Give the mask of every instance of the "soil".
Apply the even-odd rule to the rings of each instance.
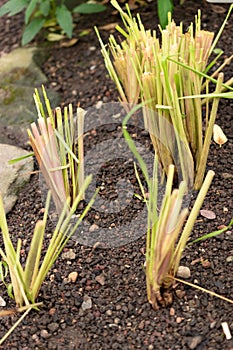
[[[32,310],[0,348],[10,350],[42,349],[121,350],[143,349],[148,350],[180,349],[215,350],[233,350],[233,339],[227,340],[223,332],[221,323],[226,321],[233,335],[233,311],[232,304],[181,283],[177,283],[173,291],[174,299],[172,306],[155,311],[147,301],[145,277],[143,266],[145,259],[145,226],[141,225],[138,229],[139,234],[137,239],[122,246],[115,247],[89,246],[71,240],[52,268],[41,289],[38,300],[43,302],[43,307],[38,311]],[[106,103],[117,101],[117,92],[106,71],[93,25],[101,26],[121,21],[109,4],[107,11],[101,14],[76,17],[77,24],[74,30],[74,37],[78,38],[77,44],[69,47],[61,47],[60,43],[47,44],[39,37],[36,44],[44,46],[49,53],[48,59],[41,68],[48,78],[47,87],[60,92],[62,106],[71,103],[75,106],[79,103],[84,108],[92,107],[99,101]],[[202,209],[212,210],[216,214],[216,218],[211,220],[199,215],[193,231],[193,239],[212,231],[218,227],[229,223],[232,218],[233,206],[232,196],[233,186],[232,161],[233,149],[233,121],[232,114],[233,102],[229,100],[220,101],[218,122],[228,137],[228,141],[222,148],[212,142],[207,167],[215,170],[216,174]],[[190,246],[185,250],[181,263],[191,269],[191,277],[187,280],[228,298],[232,298],[233,276],[233,232],[230,230],[219,236]],[[14,208],[7,218],[10,231],[15,238],[22,238],[23,243],[21,252],[23,260],[28,248],[32,231],[37,220],[42,217],[43,205],[38,175],[33,175],[30,182],[21,192]],[[203,29],[217,31],[224,19],[228,6],[220,4],[215,5],[202,1],[185,1],[183,6],[177,3],[174,9],[174,18],[177,22],[182,21],[186,27],[193,19],[199,7],[202,11]],[[10,18],[4,17],[0,19],[0,54],[7,53],[19,46],[23,23],[23,14]],[[123,153],[111,163],[101,165],[99,179],[107,183],[105,176],[119,179],[124,177],[135,183],[132,165],[127,165]],[[106,138],[115,139],[119,133],[119,127],[104,127],[104,121],[101,127],[89,130],[85,142],[96,145]],[[138,8],[146,28],[157,28],[158,20],[154,1]],[[224,50],[223,58],[232,54],[233,23],[231,17],[217,46]],[[109,235],[119,219],[115,216],[110,217],[100,216],[93,212],[91,224],[93,229],[100,226],[109,228]],[[19,314],[0,318],[0,339],[19,318]],[[9,132],[6,128],[1,128],[9,142],[28,148],[22,140]],[[110,192],[114,194],[116,183],[110,181],[102,196],[108,196]],[[120,219],[126,222],[132,222],[132,210],[125,210]],[[14,306],[14,302],[9,299],[3,285],[1,285],[1,295],[7,302],[8,307]],[[110,33],[115,33],[111,30],[101,30],[101,37],[106,43]],[[78,276],[75,282],[69,281],[68,276],[70,272],[77,272]],[[230,66],[225,68],[225,80],[229,79],[232,71]],[[90,29],[88,35],[78,36],[85,29]],[[47,241],[52,228],[51,222],[48,228]],[[83,310],[88,303],[91,308]]]

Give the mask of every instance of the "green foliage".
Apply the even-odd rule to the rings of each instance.
[[[157,0],[158,17],[159,17],[160,24],[162,28],[165,28],[168,23],[168,15],[169,11],[171,14],[173,10],[173,1],[171,0]]]
[[[100,4],[94,3],[84,3],[74,8],[73,13],[87,14],[98,13],[103,11],[107,8],[105,6]]]
[[[204,235],[190,242],[188,245],[192,245],[191,244],[199,242],[210,238],[215,237],[221,234],[230,229],[233,225],[233,219],[232,219],[229,224],[221,229],[214,231],[210,233]]]
[[[7,289],[8,294],[10,298],[12,298],[14,297],[12,291],[13,291],[13,287],[11,283],[7,284],[5,280],[6,276],[7,277],[9,269],[8,270],[8,266],[6,262],[6,261],[0,261],[0,280],[4,285]]]
[[[57,21],[61,28],[62,28],[69,38],[73,37],[72,36],[72,32],[73,28],[72,29],[73,23],[72,16],[70,12],[65,5],[63,5],[61,6],[56,8],[56,17]]]
[[[169,12],[172,13],[174,7],[173,0],[157,0],[157,5],[158,15],[161,27],[164,28],[165,28],[168,23],[168,16]],[[182,5],[183,4],[185,0],[180,0],[180,5]]]
[[[88,14],[104,11],[106,7],[97,3],[84,3],[74,8],[71,12],[65,4],[65,0],[58,1],[56,0],[10,0],[0,7],[0,17],[4,15],[13,16],[25,10],[24,23],[25,21],[25,27],[23,31],[22,40],[22,46],[27,44],[34,39],[37,34],[45,27],[55,27],[58,25],[68,38],[72,38],[73,28],[73,13]]]
[[[34,18],[25,28],[23,34],[22,39],[22,43],[23,47],[25,45],[34,39],[35,36],[39,33],[43,26],[45,22],[45,19],[41,18]]]

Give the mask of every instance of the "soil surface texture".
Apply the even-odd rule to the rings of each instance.
[[[75,240],[70,241],[52,268],[41,289],[38,300],[43,302],[43,307],[38,311],[32,310],[0,348],[6,350],[46,349],[115,350],[176,350],[194,349],[199,350],[233,350],[233,339],[227,340],[220,323],[227,322],[233,336],[233,305],[216,297],[181,283],[175,285],[173,293],[174,302],[171,306],[154,311],[147,300],[144,267],[146,225],[132,225],[136,239],[130,238],[124,245],[105,247],[101,244],[93,246],[82,244]],[[62,42],[48,43],[40,37],[33,43],[42,46],[49,54],[47,61],[42,65],[42,70],[48,78],[47,88],[56,90],[61,95],[61,106],[72,103],[74,107],[78,104],[85,109],[103,103],[110,103],[119,99],[116,90],[107,73],[93,26],[99,27],[114,23],[121,24],[121,20],[111,6],[107,5],[108,11],[93,15],[77,16],[73,36],[79,39],[74,46],[65,47]],[[212,220],[199,215],[192,235],[193,239],[228,224],[232,218],[233,206],[232,196],[233,188],[232,158],[233,154],[233,102],[229,100],[220,101],[217,124],[221,126],[229,140],[221,148],[212,141],[207,167],[214,170],[216,174],[202,208],[213,211],[217,217]],[[180,264],[190,267],[191,275],[188,281],[231,299],[233,284],[233,231],[229,230],[218,237],[191,245],[185,251]],[[18,237],[22,239],[22,261],[27,253],[32,232],[36,221],[43,217],[44,203],[41,198],[41,187],[37,173],[21,192],[14,208],[7,218],[10,231],[15,244]],[[114,202],[117,196],[117,187],[120,181],[124,179],[135,188],[136,182],[132,161],[119,151],[110,161],[100,164],[96,170],[98,182],[102,184],[100,196]],[[185,29],[193,19],[199,7],[202,11],[202,21],[204,29],[217,32],[226,15],[228,6],[220,4],[215,5],[202,1],[187,1],[182,5],[176,2],[173,16],[176,22],[183,21]],[[126,197],[130,205],[124,210],[108,214],[103,207],[98,211],[95,207],[88,216],[89,231],[93,232],[100,227],[107,231],[111,240],[113,228],[132,223],[135,208],[141,211],[140,203],[136,199],[132,209],[131,199]],[[23,13],[11,18],[4,17],[0,18],[0,55],[9,52],[20,45],[23,22]],[[88,150],[96,150],[103,140],[122,141],[120,125],[106,123],[104,120],[86,132],[85,142]],[[143,22],[147,28],[157,28],[158,20],[155,3],[151,2],[135,10],[140,13]],[[217,45],[225,51],[222,60],[232,54],[233,22],[232,15]],[[20,314],[0,318],[0,339],[19,318]],[[1,127],[1,132],[5,134],[9,142],[30,149],[23,139],[12,133],[6,127]],[[132,133],[150,150],[149,136],[135,128]],[[115,33],[113,25],[100,30],[102,38],[106,43],[111,32]],[[8,308],[14,307],[14,302],[9,299],[3,285],[0,284],[2,298],[6,301]],[[227,66],[224,71],[226,80],[230,78],[232,73],[232,66]],[[49,221],[46,239],[47,243],[54,225]],[[68,277],[71,272],[76,278],[72,282]],[[85,30],[89,30],[87,35],[80,35]]]

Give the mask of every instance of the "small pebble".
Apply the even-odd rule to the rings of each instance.
[[[184,319],[183,317],[177,317],[176,319],[176,323],[180,324]]]
[[[6,303],[4,299],[0,296],[0,306],[2,307],[6,306]]]
[[[31,338],[33,339],[31,340],[35,340],[33,341],[38,342],[39,338],[37,334],[33,334]]]
[[[52,332],[56,332],[54,331],[58,330],[59,326],[59,324],[55,322],[51,322],[53,323],[48,324],[48,329]]]
[[[227,264],[228,263],[233,261],[233,256],[228,256],[226,259]]]
[[[74,249],[70,249],[62,253],[61,258],[65,260],[65,259],[70,260],[74,260],[76,256],[74,251],[72,250]]]
[[[175,309],[174,308],[170,308],[170,316],[174,316],[175,314]]]
[[[196,349],[196,348],[201,342],[202,341],[202,337],[200,336],[194,336],[188,343],[189,349],[193,350]]]
[[[120,323],[120,319],[119,318],[115,318],[114,320],[114,324],[119,324]]]
[[[56,308],[51,308],[49,311],[49,315],[54,315],[56,311]]]
[[[69,272],[68,279],[73,283],[75,283],[77,279],[78,275],[78,272],[74,271],[70,273]]]
[[[189,268],[185,266],[179,266],[177,273],[177,277],[180,277],[186,279],[190,278],[191,274],[191,273]]]
[[[99,230],[99,226],[96,224],[92,224],[89,229],[89,232],[93,232],[97,230],[98,228]]]
[[[84,311],[92,308],[92,300],[89,296],[85,295],[84,298],[84,300],[81,306],[82,310]]]
[[[112,316],[112,309],[111,311],[110,309],[106,311],[106,315],[108,316]]]
[[[145,322],[144,320],[143,320],[139,323],[138,328],[142,330],[143,328],[144,330]]]
[[[96,104],[96,109],[100,109],[102,107],[103,103],[102,101],[98,101]]]
[[[185,291],[177,289],[175,292],[178,298],[181,299],[184,297],[185,293]]]
[[[46,329],[42,329],[40,333],[41,337],[45,339],[49,337],[49,334],[47,330]]]
[[[96,276],[95,280],[101,285],[103,286],[105,283],[105,278],[103,274],[102,274],[98,276]]]

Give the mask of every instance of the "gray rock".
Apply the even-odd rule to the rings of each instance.
[[[17,199],[17,195],[24,185],[30,178],[30,174],[33,170],[33,158],[28,158],[22,161],[16,163],[12,165],[9,164],[8,161],[30,153],[18,147],[6,144],[0,144],[0,190],[2,194],[4,206],[6,213],[10,211],[14,205]]]
[[[42,84],[46,83],[47,79],[43,72],[41,70],[37,63],[42,63],[46,60],[47,52],[34,48],[19,48],[9,53],[0,57],[0,120],[1,124],[10,125],[27,125],[31,122],[36,120],[37,114],[33,98],[34,88],[39,87],[40,88]],[[54,108],[58,103],[58,94],[55,92],[48,91],[47,92]]]

